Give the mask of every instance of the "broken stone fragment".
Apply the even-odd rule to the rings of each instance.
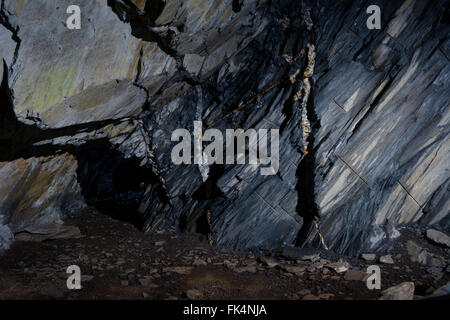
[[[423,265],[435,267],[441,267],[441,268],[445,266],[445,260],[443,257],[437,256],[429,252],[418,245],[418,244],[411,240],[408,240],[406,247],[411,261],[419,263]]]
[[[379,300],[412,300],[414,296],[414,291],[415,289],[414,282],[404,282],[398,285],[387,289],[382,292],[382,296]]]
[[[301,258],[301,260],[306,261],[316,262],[316,261],[320,260],[320,254],[313,254],[311,255],[306,255]]]
[[[376,254],[362,254],[361,256],[363,260],[368,261],[374,261],[376,258]]]
[[[446,282],[448,283],[444,285],[439,288],[432,293],[432,296],[436,297],[439,296],[443,296],[450,295],[450,282]]]
[[[200,291],[196,289],[191,289],[186,292],[186,295],[189,299],[194,300],[198,300],[203,298],[203,293]]]
[[[360,270],[355,270],[351,269],[353,270],[348,270],[345,274],[344,279],[348,281],[366,281],[369,276],[370,275],[365,272]]]
[[[306,267],[298,266],[284,266],[283,269],[284,270],[289,273],[293,274],[297,276],[301,276],[303,275],[305,270],[306,270]]]
[[[192,267],[185,267],[181,266],[179,267],[167,267],[163,268],[163,273],[176,273],[182,275],[187,275],[191,273],[192,271]]]
[[[151,279],[152,278],[144,277],[146,278],[142,278],[137,281],[139,282],[141,286],[148,287],[150,283]]]
[[[406,248],[412,262],[420,262],[421,264],[421,261],[419,261],[419,256],[421,252],[423,249],[415,242],[411,240],[408,240],[406,246]]]
[[[391,255],[384,255],[386,256],[382,256],[379,258],[379,262],[381,263],[388,264],[394,264],[394,261]]]
[[[269,268],[273,268],[279,265],[278,261],[277,261],[274,259],[266,257],[260,257],[258,260],[262,263]]]
[[[195,75],[198,75],[204,62],[205,58],[199,55],[195,54],[186,54],[183,61],[183,65],[187,71]]]
[[[442,232],[432,229],[428,229],[426,232],[426,234],[427,238],[438,244],[444,245],[448,247],[450,247],[450,236]]]
[[[341,260],[342,261],[340,261],[326,265],[327,268],[330,268],[334,270],[335,272],[340,273],[346,272],[350,267],[349,263]]]
[[[81,234],[79,228],[75,226],[64,225],[56,223],[52,223],[47,225],[37,226],[31,229],[26,229],[22,232],[15,235],[15,239],[21,241],[40,242],[48,240],[80,238]]]
[[[193,262],[193,266],[206,266],[207,264],[207,262],[205,260],[198,258]]]
[[[257,270],[255,266],[251,266],[252,265],[248,266],[240,267],[233,270],[236,272],[241,273],[246,272],[251,273],[255,273]]]

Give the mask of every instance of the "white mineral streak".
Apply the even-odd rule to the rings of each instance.
[[[210,170],[209,166],[207,162],[207,158],[206,154],[203,153],[202,147],[202,143],[199,144],[195,145],[194,144],[194,148],[199,148],[198,152],[202,154],[202,157],[200,162],[198,165],[199,170],[202,177],[203,182],[205,182],[209,177],[209,170]],[[197,121],[202,121],[203,105],[202,93],[201,88],[197,88],[198,101],[197,106],[196,113],[195,117]],[[201,127],[199,128],[193,129],[199,131],[194,133],[194,136],[202,137],[202,141],[203,139],[203,133]]]
[[[304,153],[308,155],[308,139],[311,132],[311,125],[308,119],[307,104],[309,97],[311,88],[310,79],[314,71],[316,54],[314,45],[307,43],[308,51],[308,64],[304,72],[303,77],[303,84],[298,93],[296,95],[294,100],[299,100],[302,95],[303,97],[301,105],[302,111],[302,132],[304,147]]]

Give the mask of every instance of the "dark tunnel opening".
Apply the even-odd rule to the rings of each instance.
[[[140,160],[135,158],[125,159],[121,153],[113,149],[106,139],[90,142],[80,148],[77,155],[78,160],[77,177],[82,190],[82,194],[87,204],[96,208],[102,213],[111,217],[114,219],[131,223],[140,230],[143,230],[144,220],[144,215],[139,212],[139,206],[142,199],[148,186],[156,183],[155,177],[151,169],[140,166]]]

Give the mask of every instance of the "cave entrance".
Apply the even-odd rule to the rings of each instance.
[[[96,208],[102,213],[111,217],[114,219],[130,223],[140,230],[143,230],[144,220],[144,215],[139,212],[139,206],[146,190],[149,185],[153,185],[156,181],[152,169],[140,166],[140,160],[135,158],[126,159],[121,153],[114,149],[106,139],[86,143],[78,152],[77,157],[78,161],[77,178],[82,190],[82,194],[87,204]]]

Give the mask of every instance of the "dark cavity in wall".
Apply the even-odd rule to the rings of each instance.
[[[125,159],[121,153],[113,149],[106,139],[100,139],[86,144],[77,152],[78,166],[77,173],[79,182],[82,189],[82,194],[87,204],[95,207],[101,212],[115,219],[131,223],[141,231],[144,223],[144,217],[139,211],[139,205],[148,186],[157,183],[152,171],[148,168],[140,166],[140,160],[135,158]]]
[[[311,133],[308,138],[308,142],[310,147],[310,151],[303,159],[300,163],[297,170],[297,184],[296,189],[298,193],[297,213],[303,218],[303,224],[297,236],[295,245],[299,247],[303,247],[313,227],[314,220],[319,217],[319,211],[315,199],[315,187],[314,170],[316,159],[316,151],[314,147],[315,139],[315,134],[320,126],[320,124],[314,110],[314,85],[312,82],[310,96],[307,103],[308,118],[312,127]]]
[[[224,196],[223,192],[218,188],[217,184],[218,180],[222,177],[225,171],[225,165],[213,164],[210,168],[208,179],[201,185],[197,189],[192,195],[192,199],[198,201],[197,209],[188,216],[184,214],[180,220],[179,228],[181,232],[195,232],[202,235],[207,236],[212,232],[208,215],[208,211],[216,200]]]
[[[232,8],[233,12],[237,13],[241,11],[243,4],[243,0],[233,0],[232,4]]]

